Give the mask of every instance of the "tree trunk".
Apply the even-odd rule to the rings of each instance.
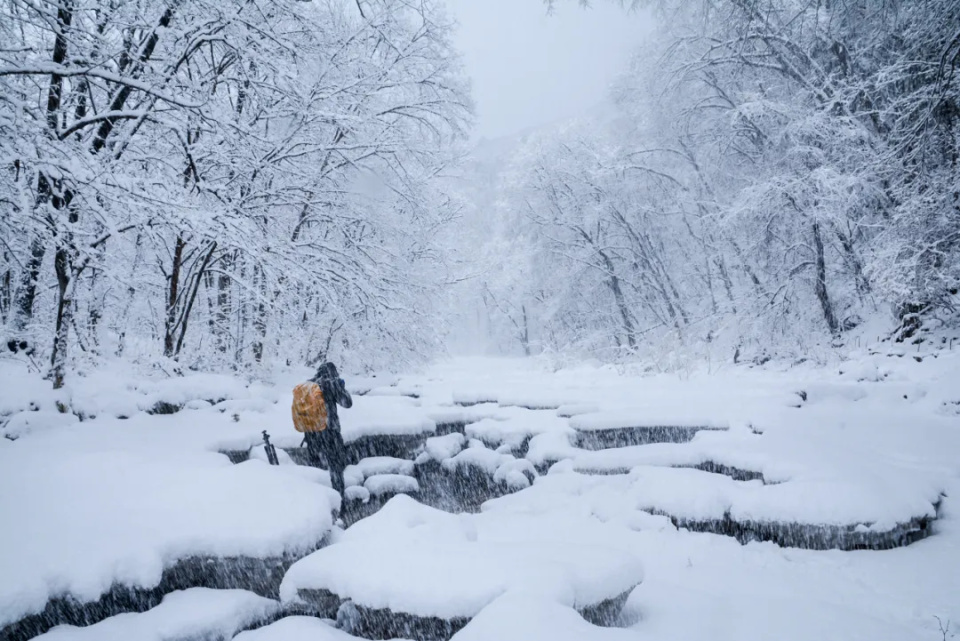
[[[116,356],[122,356],[125,346],[126,329],[130,311],[134,302],[137,290],[132,284],[128,284],[126,292],[127,296],[127,301],[119,318],[114,321],[113,326],[118,336],[118,343],[116,352]],[[142,258],[142,233],[138,233],[134,245],[136,249],[132,268],[131,272],[136,274]]]
[[[174,357],[175,343],[176,315],[179,294],[180,277],[182,266],[182,260],[185,243],[179,234],[176,239],[172,267],[169,279],[168,292],[165,320],[164,349],[164,357]]]
[[[267,329],[267,315],[266,306],[267,288],[266,275],[262,268],[255,267],[255,280],[259,295],[254,314],[253,323],[256,334],[256,338],[253,344],[253,354],[256,363],[261,363],[264,355],[264,347]]]
[[[608,273],[608,284],[614,296],[615,302],[621,317],[628,345],[632,350],[636,348],[636,334],[634,325],[621,288],[620,280],[616,275],[613,264],[609,257],[603,252],[598,252],[604,263]]]
[[[142,64],[150,60],[158,43],[161,30],[169,27],[177,2],[165,9],[158,23],[158,27],[153,31],[141,50],[138,62]],[[114,118],[105,118],[98,128],[92,146],[93,153],[97,153],[105,146],[112,133],[118,119]],[[125,84],[115,94],[110,105],[110,112],[121,112],[125,107],[127,101],[134,91],[131,85]]]
[[[733,291],[732,281],[727,270],[725,262],[721,256],[715,260],[718,269],[731,307],[731,311],[735,314],[737,313],[737,308]]]
[[[89,290],[89,296],[87,306],[87,323],[91,345],[90,350],[99,355],[99,329],[103,314],[104,291],[102,285],[102,277],[98,268],[94,267],[90,269]],[[95,248],[96,265],[103,264],[103,260],[106,255],[108,240],[104,242]],[[107,229],[101,228],[101,233],[105,233]]]
[[[531,353],[529,335],[529,324],[527,311],[525,305],[521,305],[523,324],[523,328],[521,336],[521,340],[525,355],[530,357]]]
[[[218,353],[227,354],[230,316],[230,278],[224,271],[232,267],[233,261],[229,256],[225,256],[221,261],[221,271],[216,278],[217,294],[215,316],[215,325]]]
[[[10,311],[11,301],[12,273],[12,269],[7,269],[0,280],[0,320],[5,325]]]
[[[40,237],[35,237],[30,246],[30,255],[21,276],[20,283],[17,289],[12,311],[14,331],[22,331],[32,318],[38,280],[40,271],[46,252],[46,245]]]
[[[67,248],[59,248],[56,253],[55,267],[58,283],[58,305],[54,344],[51,356],[51,372],[54,390],[62,388],[64,383],[69,335],[69,328],[72,322],[73,314],[73,297],[75,280]]]
[[[46,251],[46,247],[41,237],[35,237],[31,243],[30,256],[22,277],[14,310],[14,327],[16,331],[22,330],[32,318],[38,278]],[[67,32],[72,22],[73,12],[73,0],[61,0],[57,13],[57,29],[52,56],[53,65],[62,65],[67,57]],[[51,74],[47,98],[46,113],[47,123],[52,137],[56,138],[58,130],[63,87],[63,77],[57,74]],[[35,204],[37,210],[49,203],[58,209],[53,186],[45,174],[40,173],[37,180],[37,194]]]
[[[812,224],[813,237],[816,255],[816,273],[815,292],[823,311],[824,316],[831,333],[835,334],[839,331],[839,327],[827,289],[826,284],[826,273],[824,249],[818,221]]]
[[[179,322],[180,332],[173,355],[176,360],[180,354],[188,327],[188,323],[201,283],[206,281],[207,268],[217,248],[217,242],[213,241],[192,283],[192,289]]]
[[[844,251],[845,261],[853,272],[857,287],[857,291],[861,298],[871,293],[871,285],[865,273],[862,262],[854,246],[852,238],[843,232],[838,226],[834,225],[834,231]]]
[[[739,266],[749,278],[754,287],[757,294],[763,294],[763,288],[759,279],[754,271],[749,264],[742,250],[735,240],[731,239],[728,239],[734,251],[739,262]]]
[[[68,230],[62,233],[66,236],[58,239],[54,263],[58,284],[58,305],[54,344],[51,356],[51,371],[54,389],[60,389],[64,383],[68,340],[73,311],[73,296],[72,233]],[[73,0],[60,0],[57,15],[57,32],[54,43],[53,64],[62,65],[67,56],[67,32],[72,22],[73,12]],[[62,185],[52,181],[41,173],[38,179],[37,204],[41,206],[47,203],[53,208],[50,217],[65,207],[69,208],[72,195],[68,192],[61,194]],[[51,136],[56,137],[58,132],[63,88],[63,78],[57,74],[51,74],[46,107],[47,122]],[[24,314],[20,322],[25,322],[32,317],[37,276],[31,274],[31,265],[27,271],[27,278],[32,278],[27,287],[20,309]],[[45,251],[31,251],[31,261],[38,256],[37,272]],[[76,221],[77,212],[71,211],[68,222],[72,226]]]

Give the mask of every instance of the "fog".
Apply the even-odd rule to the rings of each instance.
[[[650,30],[652,21],[646,13],[626,12],[614,3],[597,3],[585,9],[575,2],[559,3],[551,13],[540,0],[447,0],[451,14],[459,23],[453,44],[463,53],[467,75],[472,79],[473,95],[477,109],[476,138],[494,138],[580,115],[601,104],[611,82],[621,70],[631,50]]]

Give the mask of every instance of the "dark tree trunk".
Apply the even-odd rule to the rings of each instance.
[[[834,226],[835,233],[844,251],[845,261],[850,268],[854,275],[858,293],[861,297],[870,294],[872,289],[869,281],[866,275],[861,261],[853,244],[852,238],[846,234],[838,227]]]
[[[37,285],[39,274],[46,252],[46,245],[42,237],[35,237],[31,243],[30,256],[23,274],[14,309],[14,328],[21,331],[32,318]],[[73,0],[61,0],[57,13],[57,29],[52,56],[53,65],[62,65],[67,58],[67,32],[72,22],[73,12]],[[57,74],[51,74],[47,97],[46,114],[49,135],[56,138],[59,126],[63,87],[63,77]],[[49,204],[59,210],[60,199],[56,197],[55,188],[45,174],[40,173],[37,182],[37,194],[35,204],[37,210]]]
[[[255,267],[255,279],[259,296],[254,313],[253,323],[256,334],[256,338],[253,344],[253,353],[255,362],[261,363],[264,355],[264,347],[267,329],[267,312],[266,308],[267,288],[266,275],[261,268]]]
[[[173,17],[175,6],[171,4],[165,11],[159,20],[158,27],[151,33],[139,55],[138,61],[141,65],[150,60],[158,42],[161,30],[168,27]],[[102,123],[96,133],[92,146],[93,152],[99,152],[106,144],[118,120],[114,118],[107,118]],[[121,112],[125,107],[127,101],[134,90],[130,85],[123,85],[116,93],[110,105],[110,112]]]
[[[52,60],[55,65],[62,65],[66,58],[67,52],[67,32],[72,22],[73,12],[73,0],[61,0],[57,14],[57,32],[54,43],[53,56]],[[63,78],[57,74],[52,74],[49,87],[46,113],[48,126],[52,135],[56,136],[59,126],[60,107],[62,100]]]
[[[831,301],[828,294],[826,283],[826,273],[824,249],[818,221],[814,222],[812,227],[815,251],[816,253],[816,270],[815,293],[821,305],[826,322],[832,334],[836,334],[839,330],[839,325],[837,321]]]
[[[10,313],[12,289],[12,272],[8,268],[0,279],[0,319],[5,324]]]
[[[175,359],[179,357],[188,327],[188,323],[201,283],[205,281],[206,271],[215,252],[217,247],[217,242],[212,242],[209,249],[204,258],[197,273],[191,284],[192,289],[188,298],[186,306],[181,316],[179,323],[180,332],[173,355]]]
[[[739,262],[739,265],[750,280],[758,294],[762,293],[763,289],[760,281],[756,274],[750,266],[741,248],[734,240],[730,239],[730,243],[736,255]]]
[[[185,244],[180,235],[176,239],[172,267],[169,279],[168,292],[168,298],[166,308],[164,343],[164,356],[169,357],[174,356],[175,346],[176,314],[179,295],[180,275],[181,275],[183,252]]]
[[[73,317],[73,296],[75,276],[69,251],[65,246],[57,249],[55,260],[55,268],[58,284],[58,304],[54,344],[51,356],[51,371],[54,389],[60,389],[64,384],[69,334],[69,330]]]
[[[521,336],[521,340],[525,355],[530,357],[531,353],[529,335],[529,324],[527,311],[525,305],[522,305],[521,309],[522,311],[523,327]]]
[[[636,335],[634,324],[623,294],[620,281],[615,272],[614,266],[610,258],[604,252],[598,252],[603,262],[608,273],[608,284],[614,296],[615,302],[621,317],[628,345],[633,350],[636,346]]]
[[[729,275],[725,262],[722,257],[715,261],[723,283],[725,291],[731,307],[731,311],[735,314],[737,313],[737,309],[734,295],[732,281]]]
[[[22,331],[32,318],[38,280],[40,271],[46,252],[46,245],[40,237],[35,237],[31,243],[30,254],[21,277],[20,282],[13,305],[12,314],[14,320],[13,324],[15,331]]]
[[[225,257],[221,262],[221,271],[216,278],[217,290],[216,321],[215,325],[217,341],[217,348],[220,353],[225,354],[228,348],[228,343],[230,308],[230,278],[224,271],[232,267],[233,262],[229,257]]]
[[[72,193],[68,191],[62,199],[55,194],[52,202],[57,210],[67,209],[69,213],[66,227],[60,230],[56,240],[56,250],[54,264],[58,285],[58,303],[54,344],[51,356],[51,370],[55,389],[61,388],[64,382],[70,326],[73,320],[75,283],[83,268],[75,269],[76,248],[74,245],[73,226],[78,220],[78,213],[72,203]]]

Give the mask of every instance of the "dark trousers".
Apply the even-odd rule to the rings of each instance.
[[[348,463],[346,449],[340,431],[329,428],[321,432],[309,432],[305,434],[307,447],[315,466],[321,467],[324,460],[330,475],[332,488],[344,497],[344,470]]]

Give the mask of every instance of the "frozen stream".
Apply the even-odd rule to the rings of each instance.
[[[159,390],[145,382],[131,399],[74,393],[75,406],[87,405],[83,422],[43,413],[50,400],[31,388],[33,407],[6,413],[1,451],[6,522],[0,595],[1,639],[239,639],[243,641],[308,638],[433,639],[676,638],[810,638],[937,639],[938,621],[958,620],[960,539],[950,495],[957,486],[960,434],[951,406],[957,361],[945,356],[922,369],[905,372],[902,359],[865,359],[855,377],[818,370],[782,372],[739,370],[726,377],[632,377],[604,369],[544,370],[536,361],[462,360],[439,364],[419,376],[352,380],[356,409],[344,413],[344,433],[354,464],[347,471],[348,501],[340,507],[324,471],[309,467],[288,420],[287,380],[271,386],[246,385],[224,378]],[[266,427],[281,450],[281,466],[268,466],[257,436]],[[862,372],[893,362],[896,381],[865,381]]]

